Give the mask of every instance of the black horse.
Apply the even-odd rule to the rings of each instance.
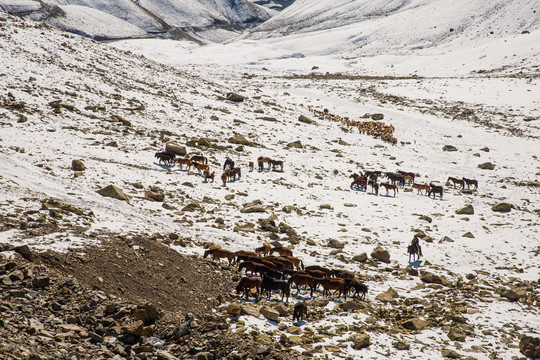
[[[463,180],[467,186],[467,189],[470,189],[470,186],[473,185],[477,191],[478,187],[478,181],[474,179],[468,179],[464,177],[463,176]]]
[[[421,247],[419,244],[419,239],[415,236],[412,241],[407,250],[409,255],[409,262],[411,262],[411,254],[413,258],[413,260],[417,261],[422,255],[423,257]]]
[[[281,291],[282,295],[281,302],[286,295],[287,299],[287,303],[290,295],[290,286],[288,282],[284,280],[278,280],[268,276],[265,273],[263,276],[263,280],[261,288],[261,293],[266,293],[269,300],[270,299],[272,290],[277,290]]]
[[[283,163],[285,163],[281,160],[270,160],[270,162],[269,162],[272,167],[272,170],[275,171],[276,171],[276,166],[280,166],[280,171],[283,172]]]
[[[362,300],[364,300],[366,295],[368,291],[368,286],[354,279],[345,279],[346,285],[346,292],[352,291],[354,299],[356,296],[360,294],[361,301]]]
[[[165,152],[159,152],[155,153],[155,157],[158,159],[160,164],[163,162],[165,165],[170,166],[174,166],[175,160],[175,154],[170,152]]]
[[[224,163],[223,170],[228,170],[226,169],[232,170],[234,167],[234,161],[232,160],[233,159],[227,158]]]
[[[443,187],[438,185],[430,184],[430,187],[428,193],[428,197],[431,197],[431,194],[433,194],[433,198],[435,199],[436,194],[439,194],[441,201],[443,197]]]

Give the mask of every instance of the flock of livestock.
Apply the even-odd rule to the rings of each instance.
[[[348,117],[343,117],[338,115],[332,114],[326,108],[322,111],[314,109],[310,109],[311,112],[318,116],[335,122],[339,122],[350,128],[353,127],[357,128],[361,134],[370,135],[390,143],[394,145],[397,144],[397,139],[392,135],[395,129],[393,125],[387,125],[382,122],[374,121],[358,121],[351,119]]]
[[[234,252],[229,250],[213,247],[204,252],[203,258],[211,257],[215,261],[227,260],[229,265],[237,264],[239,273],[244,271],[246,276],[241,278],[236,288],[236,292],[243,295],[247,300],[252,293],[257,298],[265,295],[270,299],[273,290],[281,292],[281,302],[285,297],[288,302],[292,286],[296,286],[298,296],[302,287],[310,290],[310,298],[321,286],[321,292],[323,296],[337,295],[346,298],[350,294],[354,297],[360,295],[361,299],[365,298],[369,287],[356,279],[354,273],[346,270],[330,269],[316,265],[304,267],[303,261],[299,258],[294,256],[291,249],[283,246],[273,247],[266,241],[262,246],[252,251],[242,250]],[[295,315],[301,315],[306,306],[305,303],[299,303],[295,308]]]

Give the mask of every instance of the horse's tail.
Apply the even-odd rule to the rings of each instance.
[[[302,260],[300,260],[301,269],[304,270],[304,265]]]

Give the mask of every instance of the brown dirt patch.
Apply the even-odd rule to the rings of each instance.
[[[200,317],[208,313],[216,299],[220,302],[229,299],[229,292],[234,290],[233,271],[226,266],[220,266],[193,256],[185,256],[167,246],[143,236],[130,239],[120,236],[113,236],[108,240],[103,242],[101,246],[90,247],[84,250],[84,255],[77,251],[64,254],[49,252],[40,255],[43,262],[66,275],[77,279],[81,285],[91,287],[116,296],[133,303],[148,302],[155,304],[159,309],[174,313],[180,312],[184,314],[190,312]]]

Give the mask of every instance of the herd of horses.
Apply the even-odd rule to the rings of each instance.
[[[207,157],[200,155],[195,155],[190,158],[186,157],[181,157],[177,158],[175,153],[164,151],[155,153],[155,158],[157,158],[160,165],[164,165],[169,167],[173,167],[177,164],[181,170],[184,170],[184,165],[187,171],[190,171],[192,167],[197,170],[200,175],[204,177],[205,182],[215,182],[215,171],[210,171]],[[228,157],[223,164],[223,172],[221,176],[221,180],[225,188],[228,182],[235,181],[241,178],[241,168],[235,166],[235,162]],[[278,171],[283,172],[284,162],[283,160],[277,160],[261,156],[257,160],[259,173],[265,170],[265,163],[268,167],[267,170]],[[249,171],[254,171],[254,162],[249,161],[248,165]]]
[[[350,188],[362,191],[366,191],[370,185],[372,194],[379,195],[379,186],[385,188],[387,197],[389,195],[389,191],[393,191],[394,198],[398,192],[400,187],[403,188],[408,185],[417,190],[417,194],[425,194],[429,197],[433,196],[435,199],[437,195],[442,200],[444,190],[443,186],[432,183],[429,184],[425,183],[423,184],[415,183],[415,179],[418,175],[412,172],[407,172],[399,170],[395,172],[367,171],[362,174],[353,173],[350,177],[354,180],[350,183]],[[466,184],[468,191],[474,185],[474,190],[478,190],[478,181],[473,179],[449,177],[447,182],[455,188],[464,189]],[[379,183],[379,179],[386,179],[386,181]]]
[[[337,296],[338,300],[341,296],[345,299],[350,296],[364,300],[368,290],[368,286],[358,280],[353,272],[339,269],[331,269],[317,265],[305,266],[300,258],[293,256],[292,249],[282,246],[273,247],[266,241],[262,246],[250,251],[245,250],[235,251],[214,247],[207,250],[203,253],[203,258],[211,257],[213,261],[220,262],[223,258],[231,265],[236,264],[238,272],[244,275],[236,285],[236,292],[247,300],[252,294],[257,301],[260,296],[265,296],[270,299],[274,290],[281,294],[281,301],[288,301],[291,296],[291,288],[296,287],[296,296],[300,296],[300,291],[304,289],[309,291],[309,297],[313,298],[315,292],[320,291],[323,297]],[[298,302],[295,307],[293,320],[307,314],[307,305],[303,302]]]

